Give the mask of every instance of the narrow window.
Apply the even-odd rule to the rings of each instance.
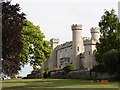
[[[90,52],[89,50],[89,54],[90,56]]]
[[[78,46],[77,51],[79,51],[79,47]]]

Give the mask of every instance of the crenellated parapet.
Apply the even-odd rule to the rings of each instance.
[[[100,28],[98,27],[93,27],[90,29],[91,33],[91,39],[94,40],[99,41],[100,35]]]
[[[71,27],[72,30],[82,30],[82,24],[73,24]]]
[[[85,41],[84,39],[84,46],[87,45],[91,45],[91,40],[90,39],[86,39]]]
[[[59,39],[53,38],[49,41],[51,42],[51,46],[53,50],[57,47],[59,43]]]
[[[59,43],[59,39],[53,38],[50,40],[50,42],[55,43]]]
[[[57,50],[63,49],[68,47],[72,47],[72,41],[68,42],[61,44],[56,47],[56,51]]]
[[[100,33],[100,28],[98,27],[93,27],[89,30],[91,30],[91,33]]]

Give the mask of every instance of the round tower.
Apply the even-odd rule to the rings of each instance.
[[[100,35],[100,28],[96,27],[94,28],[93,26],[91,29],[91,39],[94,40],[99,41]]]
[[[82,31],[82,25],[80,24],[81,25],[75,24],[74,23],[71,27],[72,31],[72,45],[73,53],[72,51],[73,55],[73,63],[75,67],[75,69],[79,69],[80,67],[80,53],[83,53],[83,41],[81,33]]]

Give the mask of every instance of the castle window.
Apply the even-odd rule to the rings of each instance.
[[[59,65],[59,68],[61,68],[61,65]]]
[[[79,51],[79,47],[78,46],[77,51]]]
[[[90,56],[90,52],[89,50],[89,54]]]

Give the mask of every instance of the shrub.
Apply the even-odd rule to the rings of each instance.
[[[62,69],[66,72],[69,72],[73,70],[74,70],[74,68],[73,64],[70,64],[66,66]]]
[[[44,78],[49,78],[50,76],[50,72],[48,71],[49,72],[45,71],[43,74]]]
[[[42,72],[38,70],[35,71],[34,69],[31,73],[32,74],[28,74],[27,77],[22,78],[24,79],[35,79],[42,78]]]
[[[43,75],[44,78],[46,78],[50,77],[50,72],[48,67],[47,67],[44,72]]]

